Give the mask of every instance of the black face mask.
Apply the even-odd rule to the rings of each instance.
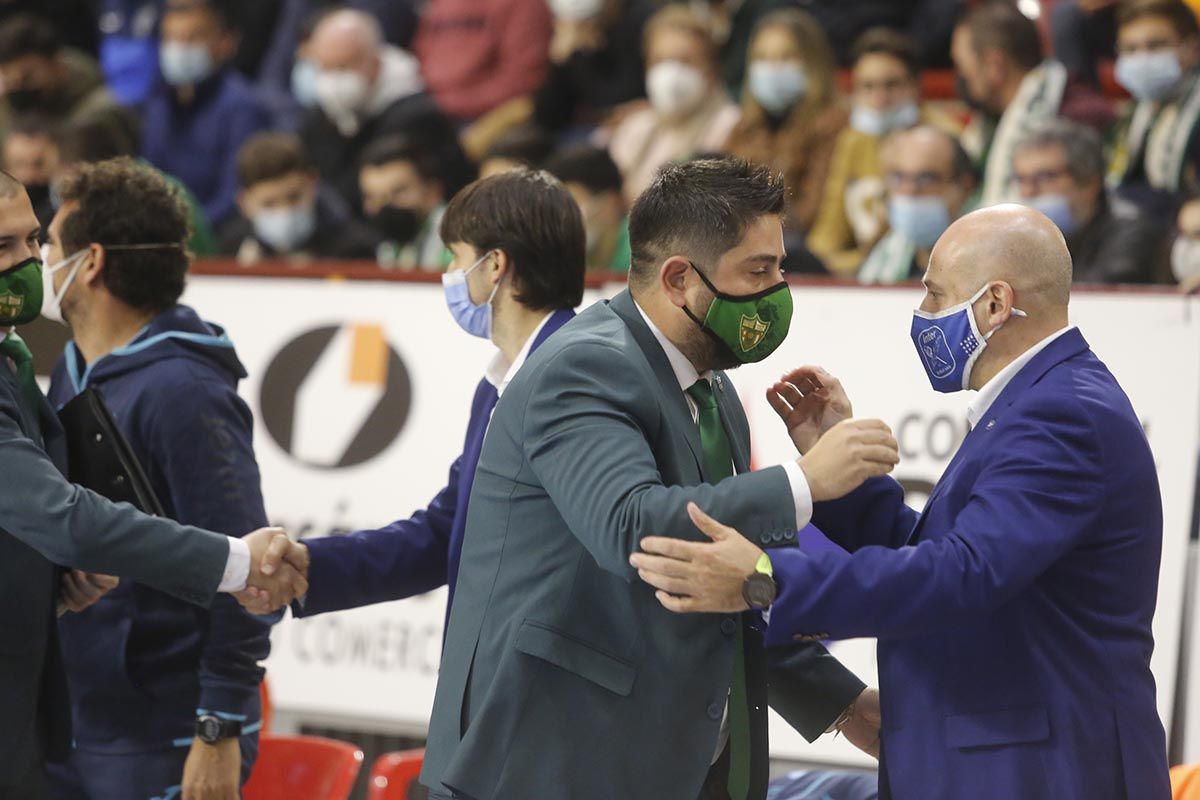
[[[23,112],[42,110],[46,104],[46,93],[40,89],[18,89],[5,92],[4,96],[6,97],[10,106],[14,111]]]
[[[399,244],[406,244],[416,239],[421,230],[424,223],[423,217],[416,211],[412,209],[388,205],[383,207],[379,212],[369,217],[368,221],[376,230],[389,241]]]

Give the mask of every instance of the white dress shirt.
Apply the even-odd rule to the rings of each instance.
[[[1076,326],[1067,326],[1042,340],[1013,361],[994,376],[981,388],[969,404],[967,412],[968,422],[972,430],[976,427],[999,396],[1017,374],[1039,353],[1057,339]]]

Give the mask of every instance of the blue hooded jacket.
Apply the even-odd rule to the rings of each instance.
[[[244,720],[250,732],[257,729],[260,718],[259,686],[264,672],[258,663],[268,656],[271,618],[250,616],[228,595],[220,595],[209,610],[194,607],[144,586],[124,580],[118,588],[82,614],[67,614],[59,621],[78,747],[94,752],[127,753],[191,744],[198,710]],[[252,413],[237,393],[237,382],[247,374],[223,330],[203,322],[191,308],[180,305],[160,314],[129,344],[87,366],[73,342],[55,367],[48,397],[57,409],[89,386],[99,388],[118,425],[144,469],[168,517],[180,522],[239,537],[267,524],[252,444]]]

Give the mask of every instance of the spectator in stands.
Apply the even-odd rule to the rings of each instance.
[[[554,152],[554,140],[547,132],[537,126],[528,125],[515,128],[503,134],[492,143],[480,161],[480,177],[487,177],[521,168],[526,168],[534,170],[541,169],[544,162]]]
[[[390,136],[373,143],[364,151],[359,177],[365,215],[382,241],[376,252],[379,265],[387,269],[443,271],[453,257],[443,244],[439,232],[448,199],[438,163],[430,151],[400,136]]]
[[[231,4],[237,0],[168,0],[161,22],[160,70],[162,79],[143,106],[142,156],[159,169],[178,178],[197,197],[212,225],[219,228],[236,213],[237,176],[236,169],[237,152],[249,137],[269,124],[263,103],[247,80],[228,65],[238,45],[231,26]]]
[[[237,157],[238,194],[236,202],[241,215],[227,222],[220,235],[222,253],[235,256],[241,265],[250,266],[264,260],[283,260],[295,265],[303,265],[315,259],[372,259],[380,240],[370,229],[353,219],[343,216],[322,200],[318,177],[297,137],[282,133],[261,133],[247,140]]]
[[[64,47],[54,24],[40,16],[18,15],[0,22],[0,83],[3,87],[3,95],[0,99],[0,139],[6,136],[16,116],[36,112],[44,116],[54,125],[91,117],[102,118],[132,136],[135,126],[130,116],[121,110],[105,87],[96,64],[90,57]]]
[[[751,41],[747,77],[742,103],[742,117],[730,134],[725,150],[752,163],[762,163],[783,174],[790,194],[785,220],[790,250],[798,246],[816,220],[839,133],[845,128],[848,116],[838,103],[834,58],[827,39],[815,19],[803,11],[791,9],[774,12],[761,20]]]
[[[415,58],[407,52],[385,42],[381,28],[373,17],[358,10],[339,10],[319,19],[305,53],[318,67],[315,85],[317,107],[309,111],[300,136],[322,179],[339,192],[353,210],[361,207],[358,183],[359,162],[363,149],[371,142],[388,134],[403,134],[429,148],[444,167],[449,194],[457,190],[474,178],[474,170],[464,155],[453,127],[428,95]]]
[[[1168,281],[1168,231],[1165,225],[1144,215],[1134,206],[1118,199],[1109,200],[1104,183],[1105,166],[1102,140],[1093,130],[1065,120],[1048,120],[1031,127],[1015,144],[1013,172],[1022,202],[1044,213],[1059,227],[1065,237],[1073,262],[1073,280],[1077,283],[1155,283]]]
[[[100,0],[100,62],[106,83],[120,103],[127,106],[137,106],[144,102],[153,90],[158,78],[158,30],[164,0]]]
[[[80,165],[95,163],[123,156],[133,156],[136,152],[133,144],[105,123],[92,120],[85,120],[80,122],[67,125],[57,130],[57,170],[53,180],[56,182],[75,173]],[[167,180],[178,187],[190,213],[191,237],[188,242],[189,251],[196,256],[202,257],[216,255],[218,250],[216,238],[204,212],[194,195],[177,179],[169,175],[164,175]]]
[[[716,150],[723,146],[741,114],[720,85],[718,75],[717,48],[708,22],[695,11],[681,5],[668,5],[656,13],[647,23],[643,40],[647,67],[646,84],[650,107],[629,112],[612,132],[609,149],[624,177],[626,199],[631,202],[648,186],[656,172],[666,164],[687,159],[698,152]]]
[[[1063,117],[1103,131],[1113,119],[1109,102],[1089,86],[1070,80],[1066,68],[1056,61],[1043,59],[1042,43],[1036,24],[1022,13],[1011,0],[989,0],[969,13],[954,31],[952,54],[958,74],[960,98],[976,111],[963,138],[966,147],[976,159],[983,174],[982,206],[1016,198],[1011,172],[1013,146],[1022,129],[1033,123],[1046,118]]]
[[[3,168],[24,185],[32,203],[35,214],[44,231],[48,226],[56,210],[51,198],[51,183],[58,169],[58,147],[53,126],[43,117],[31,114],[18,119],[3,142]]]
[[[421,72],[439,106],[449,115],[460,122],[473,121],[511,101],[532,97],[545,78],[553,26],[552,16],[545,0],[431,0],[424,8],[414,43],[414,51],[421,63]]]
[[[953,123],[920,106],[919,68],[915,47],[908,37],[886,28],[874,28],[865,33],[855,45],[853,56],[853,106],[849,126],[838,135],[821,207],[807,241],[808,248],[821,258],[829,271],[835,274],[854,274],[871,248],[883,233],[886,225],[886,198],[879,149],[883,137],[894,130],[910,127],[921,121],[930,122],[952,129]]]
[[[1146,214],[1163,220],[1174,216],[1181,196],[1200,192],[1200,30],[1192,10],[1180,0],[1130,0],[1118,8],[1118,58],[1115,76],[1135,98],[1114,132],[1115,147],[1110,160],[1109,182],[1118,186],[1118,194],[1139,206]]]
[[[644,96],[643,78],[644,70],[640,43],[643,28],[650,12],[648,0],[549,0],[554,16],[554,32],[549,51],[550,71],[535,97],[533,122],[550,132],[561,132],[572,126],[593,127],[618,105]]]
[[[1193,293],[1200,289],[1200,197],[1193,197],[1181,205],[1177,220],[1177,233],[1171,252],[1171,266],[1173,276],[1185,293]]]
[[[889,230],[871,251],[858,273],[859,282],[871,284],[890,284],[920,278],[926,270],[933,245],[954,220],[972,210],[977,183],[971,160],[957,138],[940,128],[928,125],[894,132],[885,139],[881,152],[888,195],[888,218]]]
[[[631,260],[628,221],[628,210],[622,194],[622,179],[619,169],[606,150],[588,145],[579,145],[559,151],[546,162],[545,169],[563,182],[580,207],[586,231],[586,263],[589,270],[614,273],[628,273]]]

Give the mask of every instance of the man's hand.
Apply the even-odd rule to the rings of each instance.
[[[878,689],[866,688],[851,706],[849,719],[841,726],[840,731],[849,741],[862,751],[878,759],[880,755],[880,739],[881,713]]]
[[[822,436],[837,424],[853,416],[852,405],[839,380],[820,367],[804,366],[789,372],[767,390],[767,400],[784,423],[798,451],[802,454],[808,453]]]
[[[677,613],[700,612],[744,612],[748,607],[742,595],[743,582],[755,571],[757,563],[763,552],[732,528],[722,525],[699,509],[694,503],[688,503],[688,513],[695,525],[711,539],[712,543],[700,543],[662,537],[646,537],[641,542],[643,553],[634,553],[629,560],[644,581],[657,589],[656,597],[665,608]]]
[[[250,613],[261,614],[270,613],[288,604],[308,591],[307,575],[308,563],[308,552],[304,545],[291,541],[283,530],[276,528],[264,528],[241,537],[250,549],[251,567],[246,588],[234,595]]]
[[[95,573],[89,573],[74,569],[65,571],[62,578],[59,607],[60,615],[68,610],[77,613],[85,610],[119,585],[119,577]]]
[[[855,489],[868,479],[890,473],[899,461],[898,444],[887,425],[880,420],[856,420],[850,419],[839,423],[832,427],[798,463],[805,475],[814,501],[825,501],[841,498]]]
[[[181,800],[240,800],[241,768],[240,744],[238,738],[226,739],[212,745],[207,744],[197,738],[193,740],[184,768]]]

